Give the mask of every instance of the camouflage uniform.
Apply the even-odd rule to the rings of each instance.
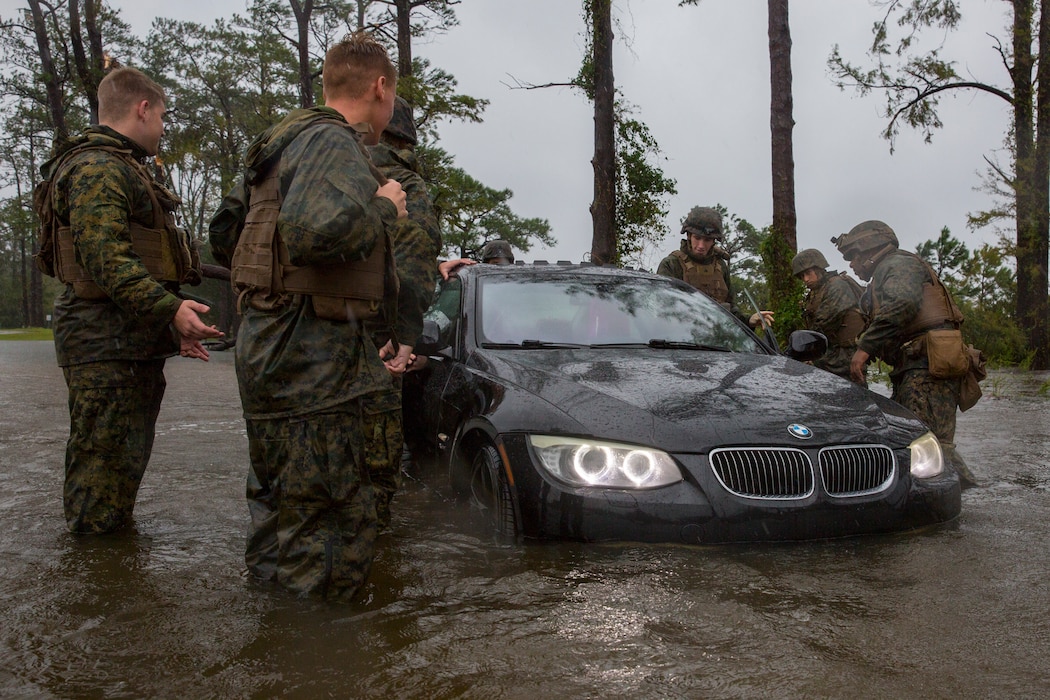
[[[169,326],[181,303],[174,285],[165,286],[153,279],[132,247],[128,222],[153,226],[154,214],[149,189],[132,164],[112,152],[87,148],[59,167],[65,150],[85,144],[127,149],[129,157],[143,162],[149,157],[140,145],[107,126],[94,126],[58,150],[41,169],[44,178],[53,178],[55,219],[71,226],[78,261],[109,298],[98,300],[77,298],[70,283],[55,301],[53,323],[57,359],[69,389],[70,434],[65,456],[64,509],[68,530],[78,533],[102,533],[116,530],[130,521],[139,485],[151,454],[157,416],[165,388],[164,361],[179,351],[178,339]],[[177,198],[158,184],[155,189],[163,206],[177,206]]]
[[[691,252],[688,238],[681,241],[679,250],[665,257],[658,266],[657,274],[682,280],[686,280],[686,270],[683,255],[696,264],[706,266],[714,265],[719,271],[725,287],[723,292],[715,292],[699,287],[746,324],[749,323],[750,315],[743,312],[737,307],[731,282],[731,278],[725,251],[716,245],[708,255],[702,258],[697,257]]]
[[[858,347],[874,357],[878,357],[892,367],[890,375],[893,388],[892,398],[922,419],[937,437],[948,459],[956,469],[965,485],[977,483],[954,444],[961,379],[936,379],[930,375],[923,333],[909,338],[904,332],[917,316],[923,299],[923,285],[932,281],[929,267],[916,254],[896,249],[878,259],[861,302],[863,311],[870,319],[869,325],[858,341]]]
[[[245,558],[251,573],[294,592],[341,600],[353,596],[367,576],[373,559],[376,523],[373,487],[365,470],[365,427],[362,397],[388,388],[391,380],[362,324],[317,319],[310,295],[288,294],[267,312],[245,303],[236,344],[236,369],[252,459],[246,488],[251,520]],[[210,225],[210,245],[218,263],[229,266],[248,210],[249,185],[257,183],[276,162],[284,198],[276,224],[294,265],[309,266],[365,258],[398,217],[394,203],[375,195],[377,184],[365,153],[350,129],[318,120],[346,120],[334,109],[318,107],[294,111],[256,139],[247,150],[245,175],[223,200]]]
[[[423,317],[433,298],[434,280],[437,275],[437,256],[441,247],[440,229],[414,152],[409,148],[398,149],[387,143],[382,142],[369,148],[373,162],[384,176],[400,183],[406,193],[408,217],[397,222],[393,229],[393,250],[400,285],[397,318],[393,328],[380,328],[375,332],[377,346],[382,346],[392,331],[398,342],[411,346],[415,345],[422,331]],[[401,484],[401,466],[403,446],[401,389],[401,377],[391,377],[390,390],[369,396],[365,409],[366,439],[371,441],[368,451],[368,469],[376,494],[376,506],[379,528],[384,528],[390,523],[390,502]]]
[[[852,312],[859,315],[859,300],[853,286],[836,271],[825,272],[821,271],[822,278],[815,289],[807,289],[803,301],[803,323],[805,328],[819,332],[828,338],[828,350],[824,355],[813,362],[814,366],[851,380],[850,366],[852,357],[857,348],[856,336],[847,340],[839,337],[847,316]],[[863,380],[861,384],[867,386]]]

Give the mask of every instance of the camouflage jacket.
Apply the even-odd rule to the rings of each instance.
[[[853,349],[856,345],[856,334],[844,342],[840,337],[843,325],[850,313],[854,312],[859,315],[859,300],[852,286],[835,271],[827,271],[816,289],[807,290],[803,302],[803,322],[806,328],[824,334],[829,342],[829,349],[835,346],[848,345]]]
[[[94,126],[60,148],[40,170],[43,177],[57,176],[54,182],[54,213],[58,220],[70,225],[78,261],[110,298],[101,300],[84,300],[74,295],[70,284],[55,302],[53,324],[57,358],[60,366],[100,361],[161,359],[176,354],[179,344],[170,324],[182,300],[151,277],[132,245],[129,228],[130,221],[153,227],[154,211],[148,188],[132,167],[118,156],[102,150],[87,149],[75,155],[57,174],[54,170],[66,149],[89,143],[129,150],[133,158],[145,161],[149,157],[140,145],[107,126]],[[163,190],[176,203],[175,196]]]
[[[716,246],[709,255],[703,258],[697,258],[691,252],[688,239],[683,239],[680,245],[680,251],[699,264],[706,266],[716,261],[721,269],[728,292],[728,298],[725,303],[733,314],[747,324],[751,315],[741,311],[736,304],[729,268],[726,260],[727,254]],[[658,266],[657,274],[682,280],[685,278],[685,268],[680,258],[672,253],[664,258]]]
[[[374,194],[378,186],[370,171],[367,157],[351,131],[334,124],[317,124],[318,119],[344,119],[337,111],[324,107],[296,110],[254,140],[248,150],[242,180],[227,194],[209,226],[209,243],[217,261],[229,266],[248,210],[248,188],[278,162],[283,201],[277,225],[293,265],[313,265],[367,257],[380,237],[398,219],[395,204]],[[275,418],[330,410],[354,398],[390,387],[390,378],[365,330],[355,322],[341,323],[316,318],[309,296],[292,294],[270,312],[246,308],[237,334],[236,367],[245,418]]]
[[[406,192],[408,217],[397,221],[392,231],[393,250],[400,283],[397,322],[393,330],[398,341],[410,346],[415,345],[422,331],[423,316],[433,299],[434,279],[438,275],[437,260],[442,244],[440,231],[435,213],[424,182],[419,172],[418,160],[411,150],[394,148],[383,142],[369,148],[373,163],[387,178],[398,181]]]
[[[916,345],[914,353],[904,344],[913,339],[905,336],[904,331],[919,313],[923,298],[923,284],[931,281],[927,265],[917,256],[907,251],[894,250],[877,262],[861,303],[862,310],[870,319],[869,325],[858,341],[859,348],[891,365],[896,373],[909,369],[928,366],[925,354]]]

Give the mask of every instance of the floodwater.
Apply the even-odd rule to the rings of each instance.
[[[248,581],[241,556],[247,515],[243,496],[247,449],[230,352],[213,352],[210,364],[178,359],[168,361],[168,388],[152,461],[140,491],[133,533],[83,539],[66,534],[61,514],[61,473],[67,422],[64,385],[49,342],[0,342],[0,697],[315,698],[745,698],[768,697],[933,698],[1050,697],[1050,401],[1050,373],[992,373],[984,385],[985,399],[959,419],[959,447],[986,486],[963,493],[963,512],[955,522],[920,532],[817,543],[730,547],[495,543],[465,511],[421,480],[409,479],[395,503],[394,533],[381,536],[377,563],[360,601],[338,606],[300,600]]]

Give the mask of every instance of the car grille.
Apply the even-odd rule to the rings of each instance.
[[[891,485],[894,473],[894,456],[891,450],[883,446],[848,446],[822,449],[819,456],[821,478],[825,491],[830,495],[840,497],[865,495],[885,490]]]
[[[776,500],[802,499],[811,495],[816,487],[811,458],[804,450],[785,448],[725,448],[711,451],[709,460],[714,473],[721,484],[730,492],[741,497]],[[881,446],[842,446],[822,449],[819,454],[821,484],[828,495],[835,497],[849,497],[867,495],[887,489],[892,484],[896,462],[891,449]]]
[[[750,448],[746,449],[723,449],[711,451],[710,461],[715,474],[725,488],[736,495],[753,498],[780,499],[796,499],[808,497],[814,490],[813,471],[809,457],[802,450],[771,448]]]

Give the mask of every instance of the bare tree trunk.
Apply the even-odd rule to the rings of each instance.
[[[1046,145],[1041,143],[1037,149],[1034,124],[1035,100],[1032,78],[1036,60],[1031,51],[1034,15],[1033,0],[1013,0],[1014,15],[1013,50],[1014,127],[1016,152],[1017,304],[1016,315],[1019,325],[1028,331],[1028,346],[1034,353],[1032,369],[1047,369],[1047,240],[1048,224],[1047,193],[1049,172],[1046,168]],[[1045,100],[1050,84],[1038,86],[1040,98]],[[1041,103],[1039,118],[1045,120],[1047,105]],[[1044,121],[1040,125],[1041,142],[1050,137],[1050,133],[1042,132]],[[1050,54],[1050,48],[1040,44],[1040,54]],[[1040,20],[1040,39],[1043,39],[1045,19]],[[1046,68],[1040,66],[1040,77],[1046,76]]]
[[[70,39],[72,46],[77,75],[82,85],[89,104],[90,123],[98,124],[98,106],[97,89],[103,75],[103,62],[100,35],[97,24],[98,6],[95,0],[85,0],[84,4],[85,18],[90,54],[85,52],[82,29],[80,21],[79,0],[69,0]]]
[[[413,74],[412,63],[411,10],[412,6],[411,0],[396,0],[395,4],[396,10],[398,59],[398,74],[399,78],[409,77]]]
[[[615,229],[616,183],[614,127],[614,96],[615,88],[612,53],[613,39],[611,12],[611,0],[593,0],[592,5],[594,83],[595,135],[595,148],[592,163],[594,174],[594,198],[590,208],[593,226],[591,260],[596,264],[605,264],[616,260],[616,233]]]
[[[768,24],[771,91],[770,121],[771,131],[773,230],[775,234],[781,236],[792,251],[797,251],[794,170],[792,133],[794,124],[793,113],[791,57],[791,41],[788,17],[788,0],[768,0]]]
[[[28,0],[33,20],[34,29],[41,61],[41,70],[42,78],[45,84],[48,106],[55,131],[55,141],[67,140],[69,136],[65,117],[64,102],[61,88],[55,68],[45,21],[39,0]]]
[[[310,24],[313,7],[313,0],[290,0],[290,4],[297,23],[297,37],[296,48],[298,52],[300,105],[305,109],[315,105],[313,82],[310,64],[309,45],[309,34]]]
[[[775,311],[784,317],[790,317],[789,310],[778,307],[781,299],[786,304],[794,304],[797,282],[791,273],[791,260],[797,250],[797,220],[796,216],[793,150],[793,110],[790,31],[788,14],[789,0],[768,0],[768,33],[771,89],[770,122],[771,133],[772,237],[763,254],[771,300]]]
[[[1036,190],[1033,196],[1033,210],[1037,214],[1034,239],[1032,243],[1032,271],[1033,305],[1030,343],[1035,352],[1031,368],[1042,370],[1050,368],[1050,328],[1047,321],[1050,316],[1050,301],[1047,296],[1050,279],[1048,275],[1048,258],[1050,254],[1050,0],[1040,0],[1038,43],[1036,110],[1036,134],[1033,184]]]

